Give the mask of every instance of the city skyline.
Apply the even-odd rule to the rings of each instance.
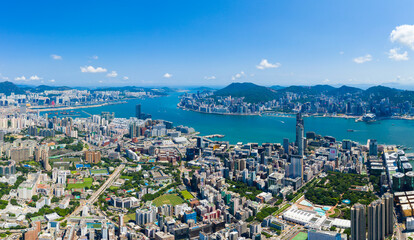
[[[414,45],[414,2],[406,0],[290,1],[263,0],[259,1],[187,1],[53,1],[6,1],[0,4],[0,92],[0,239],[49,240],[178,240],[182,239],[203,240],[341,240],[414,239],[414,234],[414,80],[413,63]]]
[[[2,3],[5,10],[1,17],[0,34],[0,81],[11,81],[20,85],[58,85],[95,87],[132,85],[141,86],[223,86],[233,82],[252,82],[262,85],[313,85],[317,84],[376,85],[380,84],[409,88],[414,84],[411,58],[414,46],[414,26],[410,15],[414,5],[408,1],[389,2],[383,1],[348,1],[343,3],[324,1],[317,4],[296,1],[284,2],[263,1],[259,4],[246,1],[233,2],[229,1],[211,2],[150,3],[136,2],[110,3],[105,1],[82,3],[82,8],[72,2],[66,5],[51,2],[45,7],[26,1],[23,7],[14,2]]]

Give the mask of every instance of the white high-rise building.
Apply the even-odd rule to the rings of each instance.
[[[151,207],[142,209],[137,209],[136,212],[136,223],[139,225],[144,225],[148,223],[156,222],[157,208],[152,206]]]

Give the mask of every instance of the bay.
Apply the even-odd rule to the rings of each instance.
[[[244,116],[224,115],[206,114],[183,110],[176,107],[181,93],[173,93],[166,97],[151,98],[145,99],[133,99],[124,104],[113,105],[109,105],[93,108],[77,109],[83,117],[89,116],[81,111],[83,110],[91,114],[99,114],[103,111],[115,112],[115,117],[129,118],[135,116],[135,105],[141,103],[142,112],[151,114],[154,119],[161,119],[173,122],[175,126],[180,125],[184,125],[192,127],[202,135],[221,134],[226,135],[222,140],[228,141],[233,144],[240,142],[246,143],[251,142],[263,143],[264,142],[282,142],[284,138],[288,138],[293,142],[295,138],[295,117],[259,116]],[[414,121],[408,120],[383,120],[372,123],[357,122],[353,119],[318,117],[305,117],[305,131],[313,131],[324,136],[328,135],[334,137],[339,141],[345,139],[349,139],[364,144],[370,139],[377,139],[378,143],[383,144],[389,144],[402,145],[408,147],[414,146]],[[348,129],[355,130],[349,133]]]

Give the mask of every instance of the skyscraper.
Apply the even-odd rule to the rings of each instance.
[[[44,169],[47,171],[50,171],[51,169],[51,167],[49,163],[49,157],[48,153],[49,151],[49,147],[46,145],[42,145],[37,147],[36,146],[35,153],[35,159],[37,162],[42,161]]]
[[[290,178],[294,178],[301,177],[302,181],[303,179],[303,156],[297,155],[291,157],[291,163],[289,167],[289,171],[290,171],[289,175]]]
[[[283,141],[283,147],[284,151],[286,154],[290,154],[289,149],[289,140],[288,138],[284,138]]]
[[[203,149],[204,147],[203,138],[199,136],[198,138],[197,136],[197,148]]]
[[[370,204],[368,207],[368,240],[380,240],[385,238],[385,202],[380,199],[378,199]]]
[[[351,236],[352,240],[366,240],[366,225],[365,210],[365,206],[361,204],[357,203],[351,209]]]
[[[120,214],[119,217],[119,226],[120,228],[124,226],[124,214]]]
[[[141,104],[137,104],[136,107],[136,115],[135,113],[136,117],[136,118],[141,119]]]
[[[297,146],[298,150],[298,155],[304,156],[304,122],[301,113],[299,112],[296,116],[296,138],[295,145]]]
[[[134,121],[130,123],[129,128],[129,132],[130,138],[139,137],[140,135],[140,127],[138,123],[139,122]]]
[[[373,139],[369,139],[368,141],[369,153],[370,156],[377,156],[378,153],[377,140]]]
[[[140,225],[140,226],[144,225],[148,223],[151,223],[156,221],[157,213],[157,208],[152,206],[150,208],[138,209],[136,211],[136,224]]]
[[[383,199],[385,203],[385,235],[388,236],[392,234],[393,234],[394,218],[394,200],[392,194],[388,193],[386,193],[383,195]]]

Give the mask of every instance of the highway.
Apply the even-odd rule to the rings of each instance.
[[[64,218],[64,219],[60,222],[65,221],[71,217],[77,216],[81,211],[85,205],[90,204],[88,205],[93,205],[94,202],[99,199],[99,197],[106,189],[112,185],[114,181],[116,181],[122,172],[126,165],[122,164],[120,165],[119,165],[105,182],[98,190],[94,192],[88,200],[84,201],[82,201],[80,205],[69,215]]]

